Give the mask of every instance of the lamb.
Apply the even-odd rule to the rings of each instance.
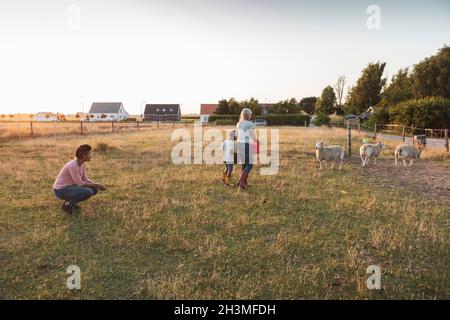
[[[335,164],[335,161],[340,160],[339,169],[343,168],[342,167],[342,163],[344,158],[344,150],[342,146],[337,145],[327,146],[323,146],[323,142],[317,142],[316,145],[316,157],[320,164],[320,166],[319,171],[322,167],[322,162],[325,160],[329,161],[333,161],[332,164],[331,169],[333,169]]]
[[[374,164],[376,164],[376,160],[380,153],[382,149],[385,149],[385,145],[381,142],[377,142],[379,143],[372,144],[368,143],[364,143],[360,148],[360,156],[362,161],[362,165],[363,167],[367,165],[368,164],[370,159],[374,159]]]
[[[413,146],[402,144],[397,147],[395,151],[395,166],[399,165],[398,164],[398,160],[397,162],[398,157],[402,157],[403,165],[406,166],[406,159],[410,160],[409,166],[411,166],[413,162],[418,160],[422,151],[423,150],[418,150]]]

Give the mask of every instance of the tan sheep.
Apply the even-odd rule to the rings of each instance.
[[[363,167],[367,165],[368,164],[370,159],[374,159],[374,164],[376,164],[377,157],[378,157],[381,152],[382,149],[385,149],[385,145],[381,142],[379,142],[374,144],[366,143],[360,146],[360,156],[362,161],[362,165]]]
[[[395,166],[399,165],[398,164],[398,157],[402,158],[402,160],[405,167],[406,165],[406,160],[410,160],[409,166],[411,166],[413,162],[417,161],[422,151],[417,149],[413,146],[402,144],[397,147],[394,154],[395,156]]]
[[[328,161],[332,161],[332,164],[331,169],[333,169],[334,168],[335,162],[339,160],[339,170],[340,168],[341,170],[344,157],[344,150],[342,146],[336,145],[328,146],[324,146],[322,142],[317,142],[316,145],[316,157],[320,164],[319,171],[322,167],[322,163],[324,160]]]

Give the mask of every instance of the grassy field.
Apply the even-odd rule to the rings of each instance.
[[[393,299],[446,299],[450,298],[449,247],[450,185],[450,162],[447,156],[431,154],[411,168],[393,167],[393,145],[389,145],[378,164],[363,170],[357,157],[347,159],[341,171],[325,169],[319,172],[313,154],[315,141],[320,138],[326,143],[345,143],[345,131],[338,129],[280,128],[280,172],[272,176],[260,176],[258,165],[251,174],[249,191],[243,192],[221,184],[221,165],[173,165],[170,158],[171,128],[97,136],[75,136],[62,139],[35,139],[18,144],[16,140],[0,145],[0,198],[0,298],[49,299],[168,299]],[[60,168],[72,157],[75,147],[82,143],[106,144],[107,150],[97,150],[87,168],[92,178],[107,185],[107,191],[81,204],[83,212],[70,216],[60,212],[60,202],[53,195],[51,186]],[[69,291],[66,287],[66,268],[74,264],[80,266],[82,290]],[[382,272],[382,290],[368,290],[366,268],[371,265],[379,265]],[[440,178],[437,189],[422,186],[432,185]],[[355,156],[359,146],[353,143]]]

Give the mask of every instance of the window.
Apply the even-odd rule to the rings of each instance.
[[[174,109],[170,109],[170,112],[174,111],[172,110]]]
[[[162,110],[164,113],[166,111],[164,107]]]
[[[155,110],[158,112],[161,110],[158,108]]]

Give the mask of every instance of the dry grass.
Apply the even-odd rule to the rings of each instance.
[[[63,139],[40,139],[0,145],[0,155],[7,160],[0,163],[1,198],[0,221],[0,298],[69,298],[73,299],[114,298],[238,299],[269,298],[281,299],[322,298],[376,299],[380,298],[421,299],[449,299],[449,215],[448,204],[403,188],[382,188],[361,171],[357,158],[345,163],[342,171],[325,169],[321,173],[313,156],[315,142],[320,139],[327,143],[345,143],[346,131],[338,129],[281,128],[280,151],[281,165],[279,174],[272,176],[260,176],[258,165],[250,176],[250,190],[245,194],[223,186],[220,181],[222,165],[172,165],[170,158],[170,129],[95,136],[69,136]],[[94,159],[88,166],[91,177],[107,185],[107,191],[82,204],[82,213],[74,216],[63,215],[51,189],[54,178],[63,164],[71,158],[75,147],[83,143],[107,146],[107,152],[94,153]],[[72,264],[80,265],[82,273],[82,290],[77,292],[67,290],[65,269]],[[373,264],[381,266],[383,291],[371,291],[366,288],[366,268]],[[391,163],[394,145],[389,145],[380,162]],[[354,144],[354,154],[359,146]]]

